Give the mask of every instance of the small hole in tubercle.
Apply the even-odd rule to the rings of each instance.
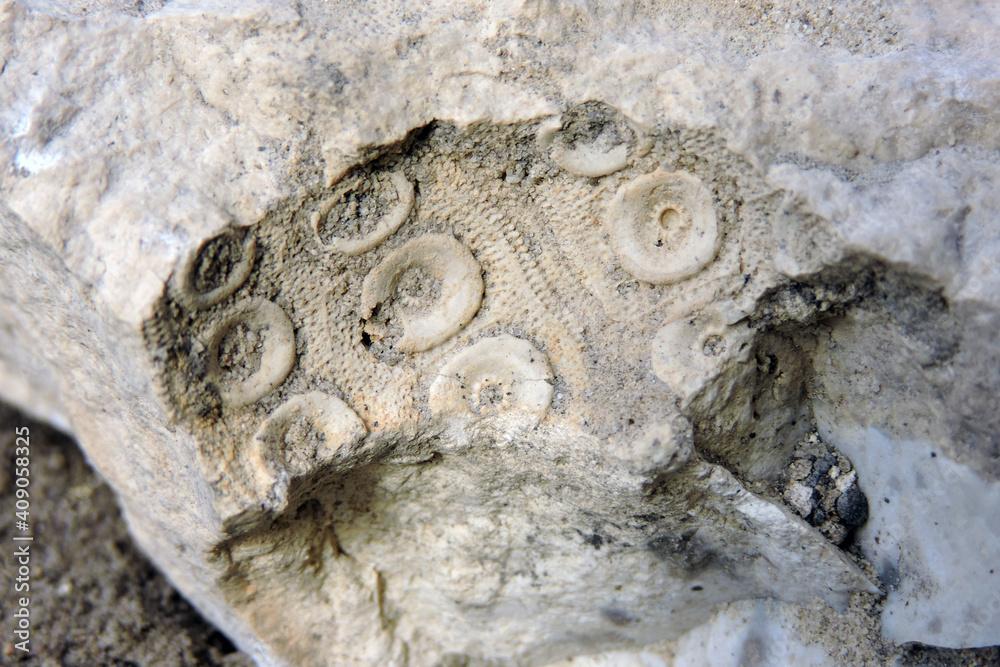
[[[659,221],[660,225],[663,229],[668,230],[677,225],[680,221],[681,213],[675,208],[671,207],[667,207],[659,214]]]

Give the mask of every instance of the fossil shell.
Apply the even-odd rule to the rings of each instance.
[[[256,242],[254,234],[245,230],[241,239],[239,230],[229,230],[204,243],[187,255],[175,280],[175,292],[179,300],[188,307],[194,309],[202,309],[217,304],[234,293],[246,280],[250,274],[255,260]],[[206,251],[218,248],[219,244],[225,244],[223,251],[231,251],[238,249],[236,258],[231,268],[207,290],[199,290],[196,284],[199,274],[221,269],[218,257]]]
[[[317,468],[332,459],[342,447],[356,443],[365,437],[367,431],[362,421],[348,405],[338,398],[321,392],[310,392],[292,397],[278,408],[268,417],[254,436],[248,458],[255,482],[255,488],[260,498],[268,498],[280,504],[290,475],[303,474],[309,470],[297,470],[288,460],[285,440],[290,428],[297,419],[306,419],[323,437],[319,443],[296,443],[308,449],[304,454],[311,468]]]
[[[528,342],[508,335],[484,339],[460,352],[444,366],[430,388],[429,404],[434,413],[455,413],[482,414],[489,410],[487,392],[496,398],[496,405],[500,411],[513,410],[522,411],[532,415],[535,424],[545,415],[552,397],[552,374],[546,356]]]
[[[262,299],[254,299],[242,303],[215,328],[208,339],[209,361],[208,379],[218,384],[223,404],[233,407],[241,407],[255,402],[272,391],[283,382],[295,364],[296,356],[294,329],[289,318],[278,305]],[[256,331],[263,340],[263,350],[258,367],[246,380],[232,381],[226,379],[219,360],[220,347],[225,336],[241,323]]]
[[[656,284],[674,283],[696,274],[715,258],[719,242],[716,216],[710,191],[698,178],[688,173],[659,170],[637,178],[620,188],[607,208],[606,223],[614,250],[624,269],[640,280]]]
[[[479,309],[484,288],[480,266],[468,248],[450,236],[439,234],[428,234],[408,242],[391,253],[365,277],[362,287],[361,308],[364,319],[369,319],[380,305],[391,297],[401,276],[410,268],[421,268],[441,282],[441,294],[436,306],[418,315],[404,315],[404,332],[396,347],[404,352],[418,352],[427,350],[450,338],[469,322]]]
[[[559,122],[546,123],[539,129],[538,140],[541,146],[548,149],[550,158],[561,168],[572,174],[587,177],[598,177],[608,175],[626,167],[628,159],[628,145],[623,143],[607,148],[603,148],[593,143],[577,145],[571,148],[562,143],[558,138]]]
[[[312,227],[317,239],[323,246],[331,251],[353,256],[366,252],[376,247],[397,230],[407,218],[414,202],[414,187],[401,171],[389,173],[389,178],[396,190],[398,201],[379,221],[375,229],[363,236],[356,239],[337,237],[326,243],[320,238],[319,227],[337,201],[331,200],[317,213],[312,218]]]
[[[654,373],[686,401],[692,397],[708,382],[717,376],[725,364],[735,359],[743,359],[748,354],[750,335],[746,327],[729,324],[733,316],[727,318],[720,309],[714,308],[702,313],[677,319],[664,325],[656,334],[651,345],[651,363]]]

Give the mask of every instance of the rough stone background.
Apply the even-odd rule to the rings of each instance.
[[[822,435],[851,459],[875,504],[861,540],[888,593],[882,627],[889,637],[963,647],[995,643],[1000,579],[986,577],[996,556],[999,508],[1000,356],[994,337],[1000,326],[998,143],[1000,84],[995,56],[1000,17],[995,3],[853,1],[833,4],[801,2],[620,3],[543,1],[483,3],[431,2],[414,14],[393,3],[0,2],[0,161],[11,167],[0,175],[0,256],[0,382],[3,396],[76,433],[122,500],[137,540],[183,590],[249,651],[258,632],[285,639],[287,589],[277,588],[274,614],[243,634],[229,604],[209,594],[216,584],[198,556],[220,539],[204,470],[196,465],[194,437],[171,429],[150,387],[151,372],[136,332],[183,253],[233,220],[251,224],[302,189],[334,178],[375,146],[390,144],[434,119],[505,124],[549,116],[585,99],[601,99],[639,122],[712,129],[773,188],[787,195],[773,230],[779,248],[773,269],[798,277],[826,267],[831,249],[878,260],[933,286],[951,307],[928,308],[927,294],[885,291],[820,336],[812,404]],[[807,614],[806,638],[826,635],[845,665],[891,659],[894,652],[872,637],[871,614],[851,618]],[[739,615],[768,606],[754,602],[686,642],[725,642]],[[745,661],[762,663],[759,634],[744,634]],[[331,646],[331,624],[319,616],[314,637]],[[795,583],[824,581],[812,568]],[[352,627],[340,645],[361,644]],[[871,648],[862,661],[849,658],[861,646]],[[364,621],[352,608],[339,617]],[[418,627],[432,615],[415,612]]]
[[[200,617],[133,545],[110,488],[97,477],[72,439],[29,418],[0,403],[0,508],[13,504],[12,470],[13,428],[28,424],[31,429],[35,502],[33,506],[38,542],[39,566],[34,575],[33,610],[40,622],[33,639],[34,653],[28,657],[16,655],[8,641],[3,642],[0,664],[33,664],[47,667],[106,665],[131,666],[251,667],[254,663]],[[939,667],[983,667],[1000,664],[1000,647],[975,650],[953,650],[914,645],[898,647],[882,643],[876,664]],[[0,542],[8,543],[12,532],[10,512],[0,512]],[[864,639],[871,644],[880,644],[876,626],[877,609],[872,605],[871,624]],[[566,664],[581,667],[616,659],[612,656],[572,659]],[[628,656],[622,665],[636,665],[637,656]],[[7,596],[0,596],[0,607],[7,603]],[[698,641],[698,637],[688,636],[687,642]]]

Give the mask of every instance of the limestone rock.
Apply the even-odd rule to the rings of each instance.
[[[660,3],[574,2],[421,3],[31,2],[0,3],[0,285],[0,386],[5,397],[73,432],[118,494],[131,530],[149,556],[206,615],[263,665],[538,664],[709,634],[719,606],[769,598],[789,620],[818,599],[837,607],[885,592],[881,629],[887,640],[957,647],[1000,643],[1000,525],[1000,189],[1000,86],[997,79],[1000,12],[986,3]],[[736,615],[726,624],[776,638],[793,622]],[[844,639],[816,626],[788,656],[821,653]],[[801,446],[812,434],[829,449],[802,464]],[[838,548],[854,529],[859,551]]]

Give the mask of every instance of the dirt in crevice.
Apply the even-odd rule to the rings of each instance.
[[[959,356],[961,327],[945,298],[922,278],[862,256],[853,256],[814,275],[777,287],[761,296],[754,313],[739,325],[753,328],[753,353],[747,361],[727,369],[693,404],[696,449],[706,460],[728,468],[749,488],[776,501],[783,498],[794,451],[815,428],[813,405],[822,392],[816,370],[839,360],[840,350],[826,342],[842,321],[865,316],[872,338],[896,339],[896,348],[883,354],[894,354],[897,367],[912,366],[930,374],[920,379],[933,384],[935,373],[948,377],[941,370]],[[886,406],[902,391],[886,385],[870,402],[872,411],[889,412]],[[872,353],[867,373],[873,377],[886,361]]]

